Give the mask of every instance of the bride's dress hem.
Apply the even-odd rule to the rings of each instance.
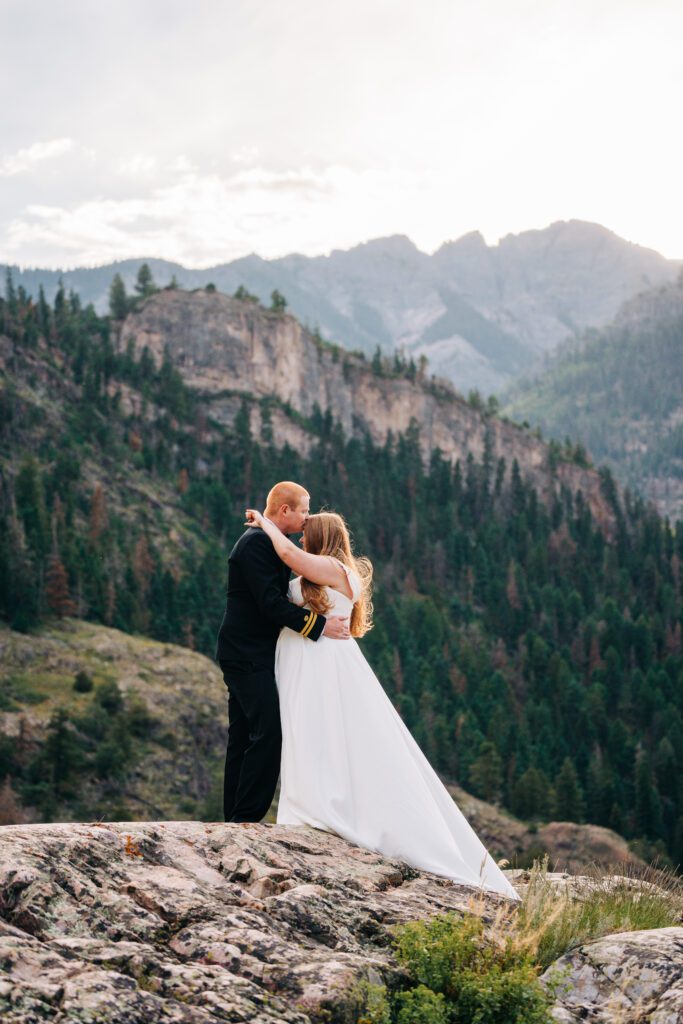
[[[515,902],[520,901],[520,896],[512,895],[475,883],[468,879],[447,875],[417,867],[406,861],[360,843],[345,839],[332,829],[324,825],[298,821],[291,822],[278,820],[276,824],[287,828],[308,829],[321,832],[341,839],[356,848],[396,862],[400,869],[405,869],[416,877],[423,875],[430,876],[442,882],[450,882],[460,887],[471,889],[475,893],[498,897]]]

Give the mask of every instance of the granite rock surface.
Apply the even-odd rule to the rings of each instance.
[[[416,871],[318,830],[282,826],[175,822],[167,823],[59,824],[5,827],[0,832],[0,1017],[5,1024],[28,1024],[37,1021],[101,1021],[140,1024],[147,1022],[269,1021],[353,1020],[359,981],[388,982],[399,972],[391,952],[391,925],[445,911],[475,909],[484,916],[493,915],[504,899]]]

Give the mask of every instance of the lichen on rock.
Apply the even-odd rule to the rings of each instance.
[[[585,1021],[606,1024],[679,1024],[683,1019],[683,927],[669,927],[610,935],[585,944],[571,951],[551,965],[543,976],[545,980],[561,977],[566,981],[560,989],[553,1015],[558,1024],[578,1024]]]

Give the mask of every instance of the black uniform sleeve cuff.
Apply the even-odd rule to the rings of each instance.
[[[299,631],[300,635],[311,640],[316,641],[322,633],[326,620],[325,616],[319,614],[312,610],[306,612],[304,619],[305,619],[303,626]]]

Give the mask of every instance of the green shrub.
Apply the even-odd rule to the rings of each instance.
[[[95,757],[95,768],[98,778],[111,780],[124,778],[126,772],[126,768],[122,752],[115,739],[109,738],[102,743],[98,748]]]
[[[76,674],[74,679],[73,688],[76,692],[85,693],[92,691],[94,686],[93,681],[89,674],[83,670],[79,670]]]
[[[145,701],[140,697],[136,695],[131,695],[128,700],[126,716],[130,733],[135,736],[143,738],[147,737],[153,728],[154,720]]]
[[[17,711],[22,710],[22,704],[38,704],[46,701],[46,695],[33,689],[27,680],[20,676],[7,676],[0,681],[0,711]]]
[[[357,994],[362,1005],[362,1009],[357,1018],[356,1024],[392,1024],[392,1005],[388,995],[386,986],[374,984],[362,980],[357,987]]]
[[[504,929],[494,940],[485,933],[483,920],[474,914],[461,917],[449,912],[427,921],[412,922],[397,930],[396,954],[399,961],[425,990],[443,997],[453,1024],[548,1024],[550,997],[541,984],[531,954],[515,941],[514,930]],[[415,1017],[409,1017],[411,1003],[404,1004],[406,1015],[399,1020],[404,1024],[412,1020],[419,1022],[430,1018],[417,1015],[427,1012],[427,997],[424,992],[415,996]],[[433,1002],[433,1012],[438,1013],[439,1002]]]
[[[96,694],[96,698],[99,704],[108,712],[113,715],[118,713],[123,707],[123,696],[116,682],[111,681],[104,683],[98,687]]]
[[[396,1011],[396,1024],[447,1024],[450,1018],[450,1014],[443,994],[434,992],[420,983],[416,988],[398,994],[395,1001]]]

